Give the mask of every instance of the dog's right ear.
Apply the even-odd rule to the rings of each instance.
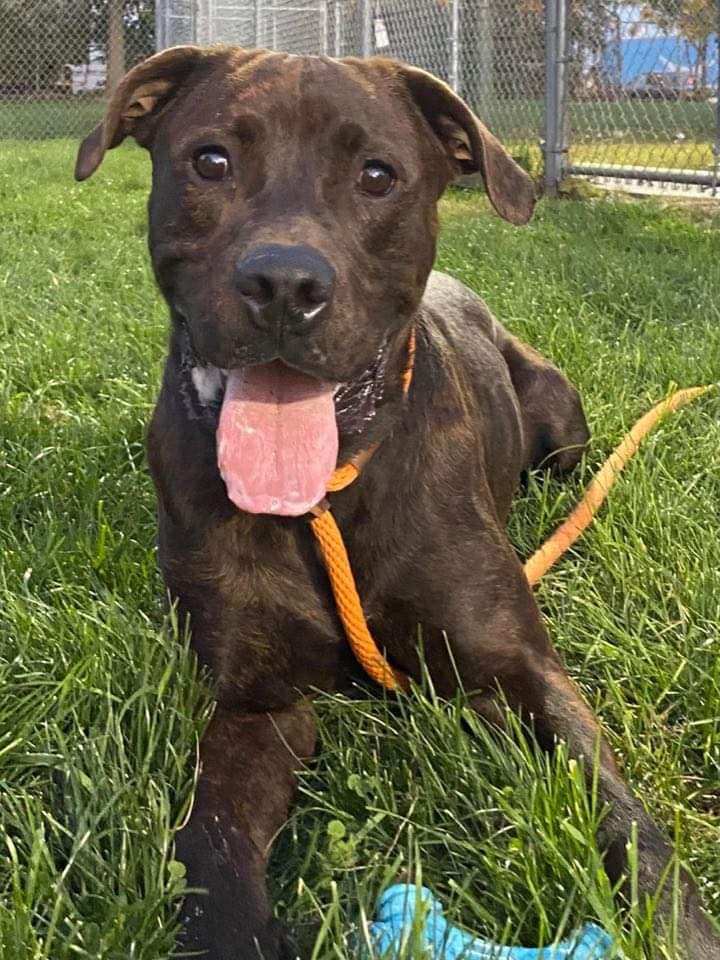
[[[130,134],[142,142],[142,136],[149,131],[149,122],[161,107],[171,98],[200,62],[212,55],[211,51],[195,46],[188,45],[169,48],[147,59],[129,71],[120,82],[109,103],[104,120],[99,123],[80,145],[75,167],[75,179],[81,181],[91,176],[101,163],[106,151],[117,146]]]
[[[481,172],[490,201],[499,215],[510,222],[518,225],[527,223],[532,215],[536,198],[535,185],[529,176],[513,159],[502,145],[466,104],[448,85],[420,68],[400,64],[397,73],[443,149],[456,174]]]

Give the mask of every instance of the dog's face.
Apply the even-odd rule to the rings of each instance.
[[[113,96],[105,121],[82,143],[75,172],[83,180],[97,168],[106,150],[131,134],[152,152],[153,182],[150,204],[150,246],[157,280],[170,306],[175,327],[174,350],[186,375],[177,380],[215,425],[218,466],[231,500],[243,511],[299,515],[321,500],[337,460],[340,435],[361,431],[382,398],[389,355],[397,359],[419,305],[435,254],[437,200],[448,182],[461,171],[482,171],[491,201],[506,219],[524,223],[531,215],[534,197],[531,181],[453,91],[423,71],[380,59],[343,61],[228,48],[179,47],[160,53],[128,73]]]
[[[419,302],[435,253],[435,204],[447,164],[439,146],[421,135],[420,124],[398,95],[383,89],[381,78],[359,65],[273,54],[238,63],[231,55],[205,71],[164,116],[153,141],[154,176],[150,208],[150,243],[157,278],[168,301],[187,321],[197,355],[224,369],[278,359],[308,374],[332,381],[347,381],[359,376],[377,355],[386,339],[408,322]]]
[[[132,71],[116,94],[105,122],[81,147],[77,175],[84,179],[98,164],[104,151],[130,132],[152,151],[153,183],[150,201],[150,246],[157,279],[176,319],[187,324],[193,349],[202,362],[224,369],[264,363],[277,358],[307,374],[333,382],[353,381],[373,364],[393,335],[406,328],[420,301],[435,253],[437,199],[450,179],[463,169],[481,169],[494,178],[499,208],[509,218],[524,222],[533,208],[528,180],[464,105],[446,87],[425,73],[384,60],[334,60],[225,48],[204,50],[187,46],[163,52]]]

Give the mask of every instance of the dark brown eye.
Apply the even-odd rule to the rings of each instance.
[[[229,159],[226,153],[222,148],[216,147],[208,147],[200,149],[195,155],[194,160],[194,166],[197,172],[202,178],[210,180],[218,181],[227,177],[230,168]]]
[[[392,167],[379,161],[367,161],[360,175],[359,182],[360,189],[371,196],[378,197],[386,195],[392,190],[396,181],[396,174]]]

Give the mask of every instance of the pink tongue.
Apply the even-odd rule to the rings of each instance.
[[[338,450],[338,438],[333,397],[334,385],[299,373],[277,361],[229,372],[217,433],[218,465],[230,499],[239,509],[247,512],[296,516],[305,513],[325,496],[328,481],[336,465]]]

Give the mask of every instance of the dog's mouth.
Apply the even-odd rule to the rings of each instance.
[[[323,498],[330,477],[336,465],[339,443],[333,397],[335,385],[293,370],[278,360],[268,363],[232,370],[228,374],[216,432],[218,467],[226,486],[229,499],[241,510],[251,513],[297,516],[306,513]]]
[[[337,464],[340,434],[357,433],[374,417],[377,403],[381,399],[386,350],[383,346],[374,361],[360,377],[346,384],[323,380],[297,370],[278,360],[226,370],[198,362],[191,352],[183,358],[183,367],[189,382],[194,407],[198,405],[216,428],[218,467],[226,486],[229,499],[244,512],[294,516],[305,514],[324,497],[331,476]]]

